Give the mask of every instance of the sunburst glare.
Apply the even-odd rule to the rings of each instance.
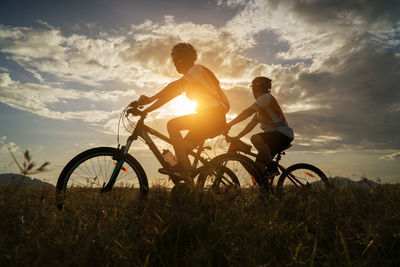
[[[171,115],[184,115],[191,114],[195,113],[195,109],[197,105],[198,104],[194,101],[189,100],[186,96],[182,95],[180,95],[171,101],[169,105],[171,109]]]

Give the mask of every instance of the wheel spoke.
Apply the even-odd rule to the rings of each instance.
[[[316,167],[312,165],[303,163],[299,163],[291,166],[286,170],[283,173],[279,179],[277,186],[280,191],[285,187],[295,186],[301,188],[310,188],[316,186],[329,185],[329,182],[325,174],[321,170]]]
[[[112,170],[114,170],[114,162],[112,159],[114,152],[114,150],[106,148],[106,150],[111,152],[90,155],[81,159],[74,165],[66,178],[62,177],[63,179],[67,179],[67,182],[63,182],[67,188],[72,186],[73,187],[77,186],[82,187],[93,187],[102,188],[107,182],[111,176]],[[140,186],[139,177],[135,168],[134,165],[127,160],[121,168],[122,169],[117,178],[116,184],[119,186],[127,186],[136,188]],[[146,184],[148,180],[144,180]],[[142,182],[144,178],[142,177]]]
[[[104,177],[102,169],[100,162],[100,157],[97,157],[97,160],[100,171],[101,176],[105,179],[105,175]]]
[[[294,185],[298,187],[301,187],[305,185],[299,180],[303,180],[301,178],[296,175],[295,175],[292,173],[291,172],[288,176],[289,180],[291,180]]]
[[[89,160],[95,175],[95,176],[99,177],[98,176],[95,169],[91,158],[90,160]]]
[[[106,176],[104,177],[110,177],[111,175],[109,171],[110,167],[110,166],[114,165],[112,164],[113,160],[109,160],[107,165],[107,169],[105,173]],[[105,159],[105,156],[102,157]]]
[[[216,170],[211,172],[206,178],[203,178],[204,175],[200,175],[198,179],[206,179],[205,188],[209,188],[213,191],[221,193],[225,192],[225,190],[231,190],[232,186],[236,185],[238,187],[247,187],[253,183],[251,177],[253,172],[259,178],[261,175],[254,162],[248,158],[242,155],[234,154],[224,154],[219,156],[218,156],[211,161],[210,165],[212,168],[216,168]]]

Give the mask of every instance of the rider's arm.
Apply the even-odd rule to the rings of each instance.
[[[258,123],[259,122],[255,120],[251,120],[247,125],[236,137],[236,138],[240,138],[239,139],[247,134],[253,130],[254,128]]]
[[[238,116],[228,123],[227,124],[227,125],[229,128],[238,123],[246,119],[255,113],[256,111],[253,107],[249,107],[241,112]]]
[[[184,91],[184,87],[186,82],[182,79],[180,79],[170,83],[164,88],[159,92],[153,96],[141,101],[140,97],[139,100],[139,104],[148,104],[154,102],[154,103],[143,111],[143,112],[148,113],[160,107],[168,102],[180,94]]]

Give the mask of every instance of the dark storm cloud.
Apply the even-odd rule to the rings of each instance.
[[[296,0],[294,1],[289,1],[293,6],[293,11],[307,19],[311,23],[320,23],[334,21],[344,21],[347,16],[361,16],[366,22],[375,22],[383,19],[393,23],[399,21],[400,7],[398,0],[385,0],[381,1],[373,0],[354,0],[350,1],[346,0],[330,0],[310,1]]]
[[[392,51],[380,51],[366,42],[354,52],[349,52],[345,49],[339,53],[341,60],[330,57],[324,61],[330,65],[333,60],[339,62],[333,69],[331,65],[325,68],[323,63],[321,70],[332,69],[328,72],[318,70],[313,72],[301,73],[290,82],[297,85],[299,89],[287,96],[294,102],[311,97],[322,107],[317,109],[292,113],[287,116],[297,133],[310,139],[323,135],[340,137],[340,139],[330,143],[330,146],[335,145],[338,149],[348,147],[367,149],[400,149],[400,112],[399,108],[400,100],[400,57]],[[329,148],[324,145],[324,149]]]

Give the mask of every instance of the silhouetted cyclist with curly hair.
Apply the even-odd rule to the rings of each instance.
[[[179,43],[172,47],[171,57],[178,73],[183,74],[181,78],[170,83],[158,93],[150,97],[143,95],[138,100],[139,106],[154,103],[143,111],[147,113],[152,111],[158,108],[184,92],[189,99],[197,102],[196,113],[175,118],[168,121],[167,127],[170,138],[173,145],[178,163],[175,167],[158,169],[161,173],[180,177],[187,182],[194,184],[190,177],[190,171],[191,167],[187,151],[196,147],[199,143],[208,138],[212,138],[222,133],[226,126],[226,119],[225,114],[229,111],[230,105],[228,100],[220,87],[219,82],[215,75],[207,68],[201,65],[195,64],[197,57],[197,52],[190,43]],[[190,130],[184,138],[181,133],[181,130]]]

